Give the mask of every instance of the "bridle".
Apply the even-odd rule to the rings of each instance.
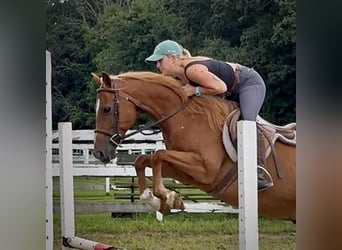
[[[125,93],[119,91],[118,85],[116,79],[110,79],[113,83],[113,89],[107,88],[101,88],[97,89],[97,93],[104,92],[108,92],[114,95],[113,105],[114,107],[113,118],[115,122],[115,133],[113,134],[106,130],[96,128],[93,132],[106,135],[109,137],[109,141],[116,147],[120,145],[124,139],[128,138],[135,134],[142,132],[144,130],[148,129],[165,121],[175,115],[186,107],[189,102],[188,98],[178,109],[164,117],[153,123],[148,125],[146,125],[137,130],[127,134],[123,136],[119,133],[120,123],[119,117],[120,113],[119,107],[119,96],[123,96],[125,100],[130,102],[137,107],[148,112],[152,110],[147,106],[142,103],[138,100],[131,96]]]

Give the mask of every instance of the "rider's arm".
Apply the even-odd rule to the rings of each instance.
[[[200,90],[201,94],[207,94],[216,95],[221,94],[227,91],[227,87],[225,83],[219,78],[215,75],[208,71],[208,68],[204,65],[198,64],[194,64],[187,68],[186,75],[188,79],[200,85]],[[183,87],[189,97],[190,96],[195,95],[195,87],[188,84],[187,85]]]

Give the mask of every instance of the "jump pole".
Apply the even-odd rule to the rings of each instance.
[[[72,126],[70,122],[66,122],[62,123],[58,123],[59,136],[59,140],[60,184],[60,196],[61,218],[62,250],[74,249],[91,250],[119,250],[119,248],[114,247],[78,237],[75,236],[74,209],[73,175],[72,168],[73,170],[72,161]]]
[[[252,121],[238,121],[237,126],[238,159],[238,192],[239,214],[239,250],[258,250],[258,207],[257,184],[257,164],[256,127],[256,122]]]

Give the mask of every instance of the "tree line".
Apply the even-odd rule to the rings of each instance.
[[[62,2],[58,0],[46,0],[46,48],[51,52],[53,69],[52,84],[53,128],[57,129],[57,123],[63,121],[71,121],[74,129],[93,129],[95,117],[94,110],[96,84],[91,80],[90,72],[99,72],[104,71],[113,74],[129,71],[146,70],[157,72],[155,64],[145,63],[144,59],[152,53],[156,44],[165,39],[176,40],[190,51],[192,55],[203,55],[252,67],[260,73],[265,81],[267,90],[265,102],[260,114],[268,121],[282,125],[296,120],[296,93],[295,89],[296,67],[296,0],[134,0],[70,0]],[[139,123],[148,122],[149,118],[144,116],[140,118]]]

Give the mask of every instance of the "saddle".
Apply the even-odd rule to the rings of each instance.
[[[265,120],[261,117],[257,115],[256,123],[257,129],[265,136],[266,140],[264,140],[265,154],[265,159],[272,153],[274,158],[276,171],[279,178],[282,178],[281,169],[280,165],[278,161],[277,153],[274,146],[275,142],[279,141],[288,145],[295,146],[296,144],[296,123],[292,123],[282,126],[275,125]],[[233,162],[237,163],[237,123],[241,116],[240,108],[237,108],[229,114],[223,127],[222,137],[224,146],[227,153]],[[211,194],[211,195],[219,197],[225,190],[229,188],[232,183],[238,178],[237,168],[231,168],[229,169],[222,169],[222,176],[224,176],[214,188],[207,193]],[[264,171],[269,174],[266,168]]]
[[[277,140],[288,145],[296,146],[296,123],[292,123],[282,126],[275,125],[265,120],[258,115],[256,121],[256,125],[258,130],[264,135],[267,140],[264,140],[265,145],[265,159],[269,156],[272,151],[275,160],[278,176],[281,177],[280,169],[277,160],[277,154],[274,145]],[[237,108],[229,114],[223,128],[222,139],[227,153],[234,163],[237,161],[237,147],[236,143],[237,139],[237,123],[241,116],[241,112],[239,108]]]

